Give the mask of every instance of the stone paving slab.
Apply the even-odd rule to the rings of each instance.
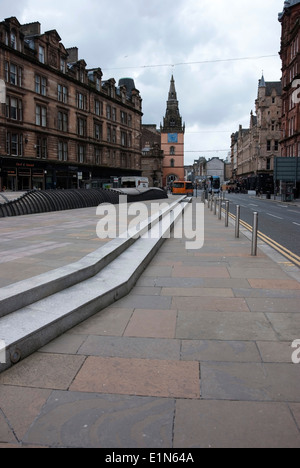
[[[230,363],[205,363],[201,365],[202,389],[202,395],[204,399],[244,401],[271,401],[300,402],[300,387],[299,370],[296,365],[292,364],[272,363]]]
[[[62,392],[54,391],[44,407],[35,423],[29,430],[25,438],[25,443],[32,443],[56,447],[87,448],[167,448],[171,446],[172,442],[173,421],[175,408],[175,400],[164,398],[148,398],[135,396],[107,395],[79,392]]]
[[[30,427],[35,418],[40,412],[50,396],[53,390],[11,385],[1,385],[1,409],[7,420],[5,425],[5,421],[0,422],[0,431],[7,430],[10,435],[8,438],[10,442],[15,443],[19,440],[22,440]],[[2,442],[8,439],[2,437],[1,437]]]
[[[176,405],[176,411],[174,439],[174,448],[181,448],[292,448],[299,447],[299,434],[289,407],[284,404],[276,403],[248,402],[212,400],[214,401],[179,400]]]
[[[97,393],[120,394],[145,396],[187,398],[200,398],[199,379],[199,363],[195,362],[169,361],[164,360],[144,359],[106,358],[94,357],[88,357],[75,379],[70,386],[70,391],[77,391]]]
[[[283,342],[263,342],[257,341],[256,344],[258,348],[261,358],[263,362],[276,363],[291,363],[291,341]]]
[[[271,297],[267,298],[247,298],[246,301],[248,306],[251,311],[276,312],[281,313],[287,312],[288,313],[295,313],[299,314],[299,299],[293,298],[292,299],[288,298],[276,298]],[[290,296],[290,292],[288,295]]]
[[[192,311],[196,310],[200,312],[204,311],[237,312],[249,312],[249,308],[244,298],[238,298],[218,297],[216,292],[216,297],[201,297],[200,301],[197,297],[173,297],[172,303],[172,307],[178,310]]]
[[[245,236],[235,240],[233,227],[226,228],[212,213],[205,211],[205,243],[203,249],[185,251],[185,240],[167,240],[128,296],[80,324],[0,376],[0,447],[86,447],[123,448],[167,448],[180,449],[209,447],[226,448],[300,448],[300,366],[292,363],[292,342],[300,337],[299,282],[289,274],[289,268],[259,250],[257,259],[250,256],[250,241]]]
[[[297,289],[294,290],[290,289],[258,289],[234,288],[233,291],[235,297],[252,298],[263,298],[265,297],[270,299],[275,298],[294,298],[299,300],[300,296],[300,291]],[[256,303],[252,303],[253,306]]]
[[[175,337],[177,313],[177,310],[158,310],[136,309],[128,323],[127,327],[123,336],[157,338],[164,338],[169,339]]]
[[[282,313],[276,312],[278,313],[265,313],[266,317],[270,322],[279,339],[282,341],[290,341],[291,344],[295,340],[299,339],[300,323],[300,318],[299,313]]]
[[[256,289],[261,289],[263,288],[268,290],[272,289],[279,290],[300,290],[300,283],[297,281],[292,279],[284,280],[278,279],[280,280],[274,279],[271,280],[267,279],[254,279],[250,278],[252,279],[248,279],[249,285],[250,283],[251,288]]]
[[[192,311],[179,311],[178,315],[176,331],[176,338],[192,340],[206,339],[213,340],[238,341],[273,341],[278,339],[276,333],[273,329],[269,321],[263,313],[254,312],[242,313],[238,311],[234,312],[212,311],[202,311],[194,310]]]
[[[170,360],[179,361],[180,357],[181,344],[180,340],[150,338],[146,340],[142,338],[125,337],[95,336],[88,336],[88,337],[82,344],[78,350],[78,354],[90,356],[112,357],[142,359],[151,359],[158,360],[162,359],[170,361]]]
[[[77,355],[63,355],[38,353],[34,353],[23,361],[21,365],[17,365],[0,375],[0,385],[10,385],[26,387],[45,388],[67,390],[84,362],[84,357]]]
[[[182,340],[181,355],[182,360],[190,360],[202,362],[261,362],[261,356],[258,348],[256,342],[238,341],[228,341],[206,340]]]

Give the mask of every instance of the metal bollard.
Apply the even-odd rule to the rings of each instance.
[[[214,201],[214,215],[216,215],[217,211],[217,199],[215,196]]]
[[[219,206],[218,219],[221,220],[222,216],[222,199],[220,195],[218,202],[219,200]]]
[[[236,218],[235,233],[235,237],[238,238],[240,237],[240,207],[238,204],[236,207]]]
[[[256,212],[254,212],[254,213],[253,232],[252,233],[252,246],[251,255],[253,256],[257,256],[257,244],[258,226],[258,213]]]
[[[226,208],[225,209],[225,227],[228,227],[229,223],[229,201],[226,201],[225,204]]]
[[[210,210],[213,211],[213,205],[214,199],[213,194],[211,198],[211,203]]]

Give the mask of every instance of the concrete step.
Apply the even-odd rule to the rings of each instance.
[[[114,260],[135,242],[137,238],[141,237],[143,233],[148,231],[150,225],[154,226],[162,217],[167,215],[179,204],[186,199],[181,197],[160,212],[147,219],[140,225],[138,230],[135,229],[132,233],[128,232],[123,236],[115,239],[76,262],[40,275],[19,282],[0,289],[0,318],[10,313],[40,300],[81,282],[97,274],[106,266]]]
[[[18,362],[63,333],[128,294],[143,271],[155,255],[162,244],[172,226],[181,215],[190,200],[186,200],[182,197],[161,212],[150,218],[140,226],[138,230],[128,233],[127,239],[116,239],[76,263],[54,271],[1,289],[0,308],[2,316],[0,320],[0,355],[5,353],[5,362],[0,365],[0,372]]]

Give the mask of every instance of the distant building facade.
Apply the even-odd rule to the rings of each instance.
[[[209,159],[206,164],[206,177],[209,178],[213,176],[216,176],[220,178],[220,180],[221,186],[224,182],[225,176],[225,165],[224,161],[217,157],[212,157],[214,158]]]
[[[191,181],[200,185],[208,178],[215,176],[220,178],[220,183],[223,184],[225,177],[225,162],[219,158],[215,157],[208,159],[204,157],[200,157],[198,160],[194,160],[194,164],[189,166],[185,166],[185,172],[187,180],[191,180]]]
[[[184,144],[185,126],[182,122],[182,118],[179,111],[179,104],[176,91],[174,77],[172,76],[171,80],[166,112],[161,129],[161,149],[164,153],[163,172],[163,185],[166,186],[170,185],[174,180],[184,180],[185,175],[184,166]]]
[[[295,166],[295,175],[292,175],[291,186],[294,192],[295,196],[299,196],[300,192],[299,162],[300,152],[300,89],[298,89],[300,84],[300,0],[289,0],[284,2],[284,9],[279,15],[279,20],[282,26],[280,55],[282,62],[282,85],[283,89],[282,96],[282,113],[281,126],[282,130],[281,149],[281,157],[294,158]],[[287,167],[291,161],[285,161]]]
[[[274,187],[273,175],[274,169],[274,158],[281,155],[280,145],[281,135],[280,124],[282,105],[282,89],[281,82],[265,82],[263,75],[259,82],[257,99],[255,103],[256,109],[256,116],[251,110],[250,119],[250,125],[248,129],[243,129],[240,124],[239,130],[231,135],[231,157],[232,179],[238,182],[241,187],[245,190],[272,191]]]
[[[141,175],[141,139],[142,99],[132,80],[120,80],[119,87],[113,78],[106,81],[102,81],[102,72],[100,68],[88,69],[85,60],[78,60],[78,48],[66,49],[61,42],[61,38],[55,29],[41,34],[40,23],[20,24],[16,17],[3,20],[0,24],[0,79],[2,102],[0,109],[0,190],[5,188],[12,190],[71,188],[80,186],[85,180],[96,179],[107,179],[114,176],[131,175]]]
[[[206,165],[207,161],[205,157],[201,157],[197,160],[194,160],[194,163],[191,165],[185,165],[184,170],[185,168],[185,176],[186,180],[189,180],[196,183],[201,181],[201,180],[205,178],[206,170]]]
[[[163,187],[163,164],[164,154],[161,148],[161,135],[160,131],[156,127],[156,125],[148,125],[144,124],[142,127],[142,160],[141,158],[142,172],[144,177],[148,177],[149,181],[149,186],[154,187]]]

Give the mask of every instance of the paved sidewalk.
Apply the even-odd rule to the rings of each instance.
[[[167,448],[218,447],[300,447],[300,365],[292,364],[292,342],[300,337],[300,283],[283,270],[282,265],[267,256],[260,249],[258,257],[250,257],[250,241],[243,234],[237,241],[232,225],[227,228],[210,211],[205,210],[205,246],[200,250],[186,251],[185,240],[168,239],[129,295],[73,329],[12,368],[0,375],[0,447],[41,447]]]
[[[111,239],[102,239],[97,236],[96,227],[101,218],[96,212],[96,206],[91,208],[45,213],[24,216],[0,218],[0,288],[47,272],[64,266],[77,261],[99,248]],[[119,205],[113,205],[118,224],[117,228],[122,232],[127,229],[127,224],[125,219],[121,222],[119,218]],[[171,203],[175,199],[171,198],[162,200],[154,200],[154,204]],[[128,216],[128,222],[133,222],[137,215]],[[151,201],[143,202],[148,208],[150,214]],[[114,214],[105,216],[113,221]]]
[[[0,223],[0,288],[8,285],[38,275],[74,262],[97,249],[108,240],[102,240],[97,237],[96,230],[97,223],[100,218],[96,216],[96,208],[89,208],[75,210],[46,213],[24,216],[1,218]]]

